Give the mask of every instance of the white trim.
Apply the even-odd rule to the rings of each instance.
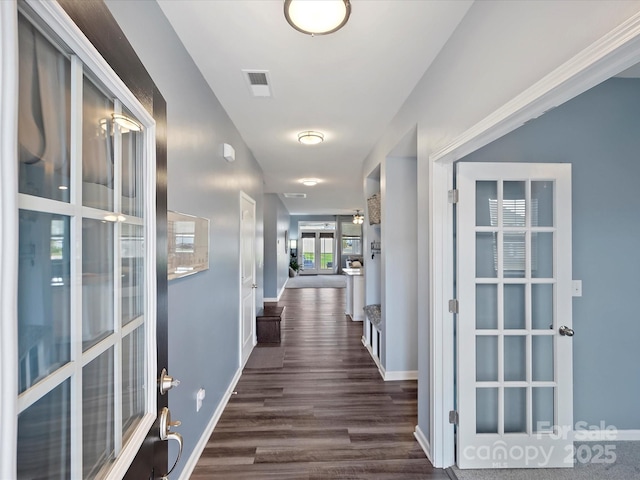
[[[17,153],[17,110],[18,88],[17,27],[16,0],[0,2],[0,195],[0,319],[0,365],[2,365],[2,380],[0,384],[0,416],[3,420],[0,430],[0,478],[15,478],[17,465],[17,436],[18,370],[17,366],[18,352],[17,327],[17,303],[18,241],[18,219],[17,198],[18,178],[16,157]]]
[[[371,346],[367,342],[366,338],[363,335],[362,339],[362,342],[366,349],[369,353],[379,371],[380,375],[383,380],[385,379],[385,372],[384,368],[381,363],[379,358],[375,355]]]
[[[414,435],[418,443],[425,454],[428,460],[433,464],[431,453],[431,447],[427,438],[422,431],[418,424],[415,428]]]
[[[412,371],[385,371],[383,377],[385,381],[411,380],[418,380],[418,370]]]
[[[375,355],[371,346],[367,344],[365,336],[363,336],[361,340],[377,367],[381,377],[385,381],[412,380],[418,380],[418,370],[408,371],[387,371],[381,363],[379,358]]]
[[[188,480],[193,472],[207,444],[209,439],[215,428],[223,412],[227,405],[242,374],[242,367],[236,371],[236,373],[223,397],[219,403],[210,420],[193,450],[189,458],[188,458],[180,475],[179,480]]]
[[[607,442],[630,441],[640,441],[640,430],[631,430],[633,429],[622,430],[614,429],[610,430],[579,430],[573,432],[573,441],[577,442],[586,441],[584,442],[595,441],[600,443]]]
[[[430,289],[431,363],[431,444],[433,448],[434,467],[446,467],[453,465],[455,452],[453,429],[448,423],[448,407],[444,386],[453,391],[454,371],[446,366],[450,363],[453,367],[453,336],[443,335],[440,330],[441,326],[449,324],[448,301],[451,297],[438,286],[439,282],[450,284],[441,274],[453,272],[453,252],[446,249],[451,247],[442,241],[453,229],[453,216],[449,213],[442,215],[444,208],[436,208],[434,202],[446,202],[448,190],[453,178],[452,172],[444,173],[444,169],[458,159],[484,146],[519,127],[527,121],[572,98],[632,65],[640,61],[640,13],[633,16],[506,104],[464,132],[447,145],[429,156],[430,180],[429,190],[431,196],[429,222],[430,267],[429,278]]]
[[[460,135],[450,143],[430,156],[430,161],[454,161],[480,148],[514,130],[526,122],[565,102],[640,61],[640,14],[639,12],[566,62]]]
[[[447,195],[453,184],[453,165],[442,162],[429,162],[429,177],[432,183],[430,190],[429,215],[431,225],[429,239],[429,262],[430,266],[429,285],[430,308],[429,323],[431,356],[430,361],[430,403],[432,407],[430,411],[430,442],[433,465],[438,468],[445,468],[455,464],[454,441],[454,428],[448,421],[448,412],[454,409],[454,358],[453,315],[448,312],[448,302],[453,296],[454,271],[453,266],[453,206],[448,204]]]
[[[286,285],[289,280],[289,278],[288,277],[283,286],[278,294],[276,298],[270,297],[263,298],[263,302],[278,302],[282,296],[286,288]]]

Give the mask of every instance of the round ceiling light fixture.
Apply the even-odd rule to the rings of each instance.
[[[295,29],[301,32],[312,36],[330,34],[342,28],[348,21],[351,11],[350,0],[285,0],[284,5],[284,15],[289,24]]]
[[[313,145],[318,144],[324,141],[324,136],[321,132],[313,131],[306,131],[298,133],[298,141],[303,144],[308,145]]]
[[[301,180],[301,183],[306,186],[314,186],[318,184],[319,182],[319,180],[314,178],[306,178]]]

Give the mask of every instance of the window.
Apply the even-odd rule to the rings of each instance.
[[[342,251],[342,255],[362,255],[362,226],[354,224],[351,222],[342,222],[342,235],[341,239]]]

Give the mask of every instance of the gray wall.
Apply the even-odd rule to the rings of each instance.
[[[640,178],[640,136],[637,129],[640,124],[640,80],[613,78],[463,159],[463,161],[494,162],[560,162],[572,164],[573,252],[573,278],[583,280],[583,296],[573,300],[574,352],[574,420],[596,425],[603,421],[620,429],[640,429],[640,421],[637,406],[640,395],[640,350],[637,345],[640,334],[640,314],[635,301],[640,290],[640,250],[637,245],[640,234],[640,197],[638,186]]]
[[[284,286],[288,278],[289,259],[290,259],[288,247],[285,252],[285,231],[289,229],[290,221],[290,216],[288,211],[283,203],[277,194],[271,193],[264,195],[264,298],[272,300],[277,298]]]
[[[381,259],[381,301],[384,326],[382,334],[382,353],[381,360],[386,372],[410,372],[418,370],[417,355],[418,346],[417,335],[417,228],[415,219],[417,218],[417,188],[416,177],[417,163],[416,158],[387,157],[382,164],[381,173]]]
[[[172,476],[177,478],[201,436],[239,368],[239,230],[240,192],[244,191],[257,202],[257,305],[262,305],[263,206],[262,171],[227,115],[178,39],[155,1],[107,1],[107,5],[118,22],[167,101],[168,121],[168,209],[210,218],[210,270],[169,282],[169,373],[182,381],[180,386],[170,392],[169,403],[173,418],[183,422],[178,430],[186,439],[183,459]],[[219,145],[224,142],[231,144],[236,150],[236,162],[225,162],[219,153]],[[205,387],[206,395],[202,409],[196,414],[196,391]],[[176,458],[175,442],[171,442],[169,458]]]

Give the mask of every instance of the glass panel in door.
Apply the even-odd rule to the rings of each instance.
[[[326,273],[332,273],[334,270],[335,260],[334,235],[333,233],[321,232],[319,235],[319,245],[320,271]]]
[[[303,232],[301,235],[300,255],[302,260],[301,269],[306,273],[317,273],[316,246],[316,232]]]

